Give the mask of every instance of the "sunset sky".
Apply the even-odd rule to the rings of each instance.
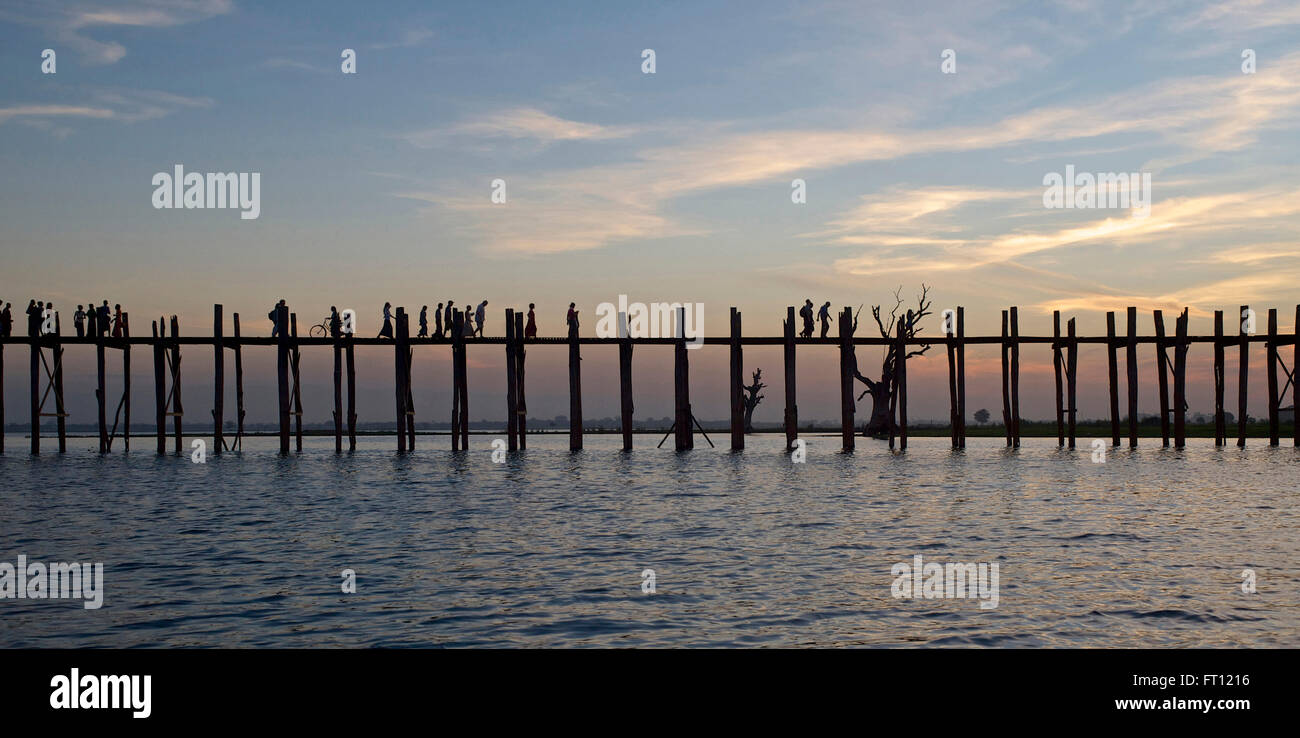
[[[1106,311],[1138,306],[1142,334],[1152,331],[1150,309],[1191,310],[1191,333],[1210,333],[1213,310],[1252,306],[1278,308],[1287,333],[1300,297],[1300,6],[1293,2],[950,2],[355,3],[138,0],[106,3],[10,0],[0,7],[0,294],[19,314],[30,298],[53,300],[68,321],[78,302],[122,302],[139,336],[159,314],[179,314],[184,334],[208,334],[213,302],[243,316],[245,334],[269,334],[266,312],[281,297],[308,323],[335,306],[358,310],[363,335],[375,335],[381,306],[490,302],[488,333],[501,334],[504,308],[537,303],[542,334],[560,335],[567,303],[577,301],[592,336],[596,303],[619,299],[704,303],[706,332],[723,335],[729,306],[743,310],[747,335],[778,335],[787,304],[874,304],[931,285],[936,310],[965,305],[968,335],[998,332],[1001,308],[1020,305],[1022,334],[1050,334],[1052,309],[1077,318],[1081,335],[1104,333]],[[260,218],[243,221],[236,210],[154,209],[152,177],[178,164],[193,172],[260,172]],[[1154,203],[1146,219],[1118,209],[1046,209],[1043,176],[1069,166],[1080,172],[1150,173]],[[833,350],[800,350],[801,417],[837,416]],[[540,417],[568,412],[562,349],[530,351],[529,410]],[[504,418],[504,370],[499,348],[471,350],[471,417]],[[449,419],[448,352],[429,348],[416,357],[417,420]],[[637,351],[638,416],[671,414],[670,350]],[[725,418],[726,349],[705,349],[692,355],[696,415]],[[588,348],[584,373],[589,417],[617,413],[615,352]],[[392,351],[375,349],[363,370],[362,420],[392,418]],[[946,418],[945,361],[936,351],[915,368],[914,418]],[[1050,350],[1026,355],[1023,414],[1046,419],[1052,411]],[[186,365],[187,410],[206,426],[212,351],[194,348]],[[272,420],[273,357],[250,350],[250,421]],[[998,409],[996,351],[973,352],[968,407]],[[1084,349],[1081,416],[1105,413],[1104,349]],[[757,419],[781,419],[779,350],[746,352],[746,374],[762,365],[770,387]],[[327,420],[328,353],[307,353],[308,420]],[[89,349],[71,349],[74,422],[92,422]],[[1191,353],[1192,411],[1210,411],[1209,348]],[[7,423],[26,420],[26,382],[6,382]],[[1143,412],[1155,408],[1153,349],[1143,353]],[[9,349],[6,373],[25,380],[25,351]],[[355,49],[357,74],[340,71],[342,49]],[[790,201],[795,178],[806,180],[807,204]],[[45,48],[57,53],[57,73],[40,71]],[[642,73],[643,49],[655,50],[655,74]],[[956,73],[941,72],[943,50],[955,51]],[[144,351],[139,351],[140,382],[153,381]],[[505,204],[490,199],[497,178],[506,182]],[[1245,49],[1253,50],[1256,72],[1242,72]],[[879,351],[859,348],[859,361],[870,366]]]

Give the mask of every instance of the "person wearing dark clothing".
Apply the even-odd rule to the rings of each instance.
[[[342,333],[342,322],[336,306],[331,306],[331,313],[328,321],[330,336],[333,338],[340,338]]]
[[[286,300],[281,299],[277,304],[273,306],[272,310],[268,313],[268,317],[271,321],[273,326],[271,336],[272,338],[277,337],[279,328],[278,317],[279,308],[286,305]]]
[[[830,323],[829,309],[831,304],[828,300],[820,309],[818,313],[818,319],[821,325],[820,338],[827,338]]]
[[[445,329],[449,338],[453,337],[454,325],[454,308],[453,310],[454,301],[449,300],[446,304],[445,313]]]
[[[800,337],[804,338],[808,338],[812,337],[814,326],[814,312],[811,300],[806,300],[804,306],[800,309],[799,313],[803,321],[803,327],[800,333]]]
[[[416,338],[424,338],[428,337],[428,324],[427,313],[428,307],[426,305],[422,307],[419,318],[419,325],[420,327]]]
[[[442,339],[444,336],[443,321],[443,303],[439,303],[435,309],[435,335],[438,339]]]
[[[122,313],[120,304],[115,304],[112,334],[113,338],[119,338],[123,337]]]
[[[579,321],[578,316],[579,312],[575,308],[576,303],[571,302],[566,317],[566,326],[573,330],[577,329],[579,325]]]
[[[12,333],[12,320],[11,303],[6,303],[3,310],[0,313],[0,337],[11,337]]]
[[[530,302],[525,328],[525,338],[536,338],[537,334],[537,328],[534,309],[535,305]]]
[[[26,310],[28,326],[28,335],[31,337],[36,337],[39,331],[40,315],[43,306],[39,308],[35,300],[29,300],[29,306]]]
[[[86,302],[86,337],[94,337],[97,333],[97,312],[93,301]]]
[[[386,302],[383,309],[383,324],[380,332],[377,337],[384,337],[392,339],[394,335],[393,332],[391,308],[391,303]]]
[[[101,306],[97,309],[98,331],[97,336],[107,336],[109,332],[111,319],[110,314],[110,309],[108,305],[108,301],[104,300]]]
[[[83,306],[79,304],[74,314],[74,322],[76,333],[78,338],[84,338],[85,334],[85,322],[87,315],[83,308]]]

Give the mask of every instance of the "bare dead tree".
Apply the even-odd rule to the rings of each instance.
[[[864,435],[868,437],[886,435],[896,426],[890,410],[894,386],[897,344],[891,343],[885,348],[879,380],[873,380],[864,376],[858,371],[855,352],[853,356],[853,375],[867,387],[856,399],[870,395],[873,401],[872,413],[864,428]],[[916,299],[917,308],[900,312],[904,304],[901,285],[894,293],[895,303],[885,319],[881,305],[872,306],[872,314],[882,337],[895,340],[900,324],[906,339],[913,339],[922,331],[921,320],[932,314],[931,308],[932,304],[928,297],[929,287],[922,283],[920,293]],[[920,349],[910,350],[904,355],[907,359],[924,355],[931,347],[926,343]],[[852,328],[856,332],[857,324],[856,317]]]
[[[743,398],[745,408],[744,421],[744,428],[746,433],[753,433],[752,420],[753,411],[763,398],[759,392],[768,385],[761,382],[761,368],[752,373],[753,383],[742,388],[746,394]]]

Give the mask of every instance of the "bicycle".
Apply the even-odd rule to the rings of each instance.
[[[330,318],[327,316],[318,324],[311,326],[309,332],[309,336],[313,338],[321,338],[329,336],[329,328]]]

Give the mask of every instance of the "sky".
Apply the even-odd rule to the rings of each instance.
[[[1020,306],[1022,334],[1050,334],[1052,310],[1077,319],[1081,335],[1104,333],[1105,312],[1136,305],[1147,334],[1153,309],[1190,310],[1192,334],[1211,333],[1213,310],[1248,305],[1278,308],[1283,332],[1290,332],[1300,291],[1300,202],[1294,183],[1300,148],[1300,4],[1259,0],[1217,3],[963,2],[348,3],[133,0],[101,3],[9,0],[0,11],[0,298],[22,309],[30,297],[51,300],[66,314],[89,300],[124,304],[139,335],[155,315],[179,315],[183,334],[208,334],[214,302],[243,315],[245,334],[268,334],[267,309],[280,298],[311,323],[335,306],[358,310],[361,334],[377,332],[381,306],[489,302],[488,332],[500,334],[504,308],[537,303],[541,333],[558,336],[570,300],[584,312],[583,335],[594,335],[595,305],[619,300],[703,303],[708,334],[725,334],[729,306],[742,309],[747,335],[778,335],[787,304],[873,305],[929,286],[936,310],[965,306],[968,335],[998,333],[1002,308]],[[153,177],[180,164],[189,172],[259,172],[260,216],[247,220],[231,209],[155,209]],[[1144,218],[1124,209],[1051,209],[1043,206],[1046,175],[1076,172],[1150,174],[1152,207]],[[837,417],[834,352],[800,352],[801,417]],[[543,417],[567,412],[564,352],[530,352],[529,410]],[[645,348],[636,357],[637,415],[671,415],[671,351]],[[416,358],[417,418],[445,421],[450,407],[447,351],[429,348]],[[497,349],[470,350],[472,417],[503,418],[505,370]],[[691,356],[697,416],[725,418],[726,351],[719,347]],[[913,366],[913,418],[946,418],[946,362],[938,351]],[[615,351],[585,351],[588,416],[617,414]],[[391,350],[373,349],[363,367],[362,420],[391,418]],[[1024,356],[1024,416],[1052,415],[1050,349]],[[968,408],[1000,406],[997,351],[972,351]],[[1083,349],[1081,416],[1105,414],[1104,348]],[[250,421],[274,418],[272,357],[250,356]],[[307,352],[307,419],[328,420],[329,354]],[[780,421],[780,352],[750,349],[745,374],[760,366],[771,388],[755,418]],[[74,421],[91,422],[91,351],[69,349]],[[1209,348],[1197,347],[1190,357],[1191,410],[1211,410]],[[190,413],[206,418],[211,352],[185,366]],[[25,382],[5,387],[9,423],[26,416]],[[1154,352],[1142,358],[1144,413],[1155,409]],[[1252,411],[1262,415],[1262,371],[1254,372]],[[10,349],[9,376],[21,377],[26,358]],[[356,74],[342,72],[344,48],[355,52]],[[55,73],[42,73],[43,50],[55,51]],[[138,417],[150,416],[147,393],[137,391]],[[791,201],[795,179],[803,180],[807,202]],[[491,200],[497,179],[505,182],[505,203]],[[860,362],[870,365],[878,350],[860,348]],[[645,50],[654,50],[654,74],[645,72]]]

